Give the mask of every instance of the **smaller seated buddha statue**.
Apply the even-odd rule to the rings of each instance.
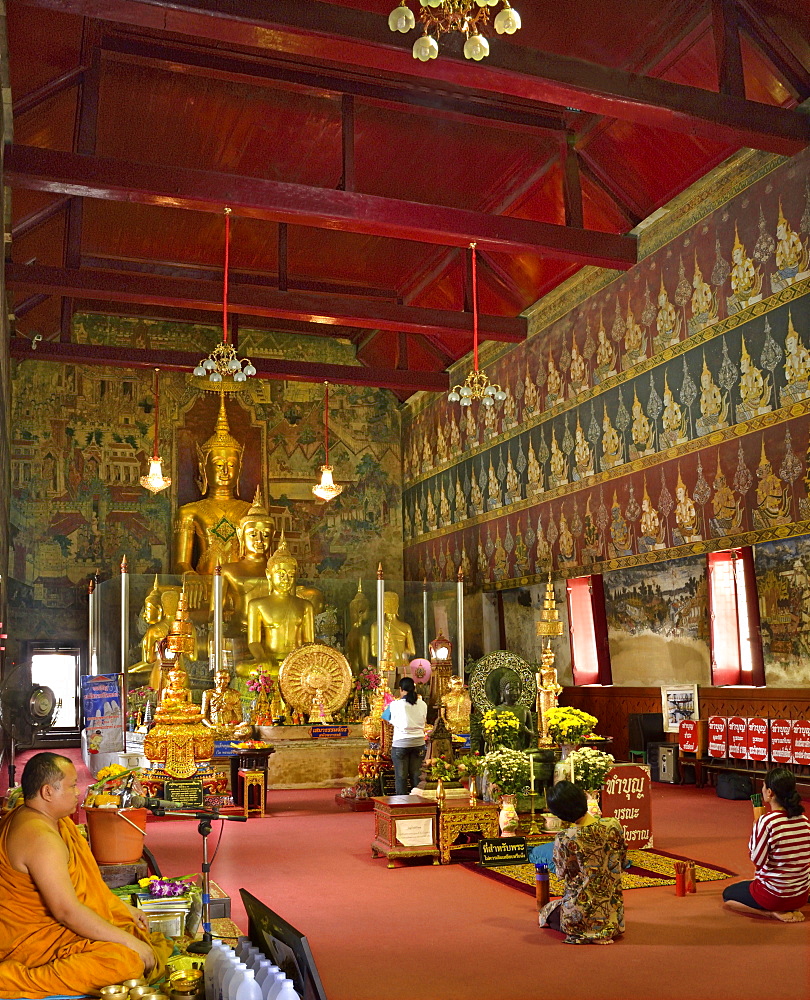
[[[214,678],[214,688],[203,691],[201,710],[203,724],[213,730],[217,739],[248,736],[252,734],[252,725],[243,721],[242,701],[238,692],[229,686],[231,679],[229,669],[218,669]]]
[[[274,522],[264,506],[260,489],[257,488],[253,503],[239,522],[236,531],[239,542],[239,560],[226,563],[221,567],[223,586],[223,617],[226,623],[225,634],[230,637],[245,637],[247,629],[247,606],[250,599],[267,595],[266,569],[267,557],[270,551],[274,530]]]
[[[501,681],[500,690],[500,703],[496,707],[496,712],[509,712],[517,717],[520,725],[516,743],[518,749],[526,749],[535,745],[536,737],[533,717],[530,710],[518,702],[518,692],[516,675],[511,676],[507,674]]]
[[[450,677],[446,693],[442,696],[440,704],[440,714],[451,734],[468,734],[470,730],[471,709],[472,705],[470,696],[465,686],[462,678],[455,674]]]
[[[181,724],[191,722],[200,722],[202,718],[201,708],[193,703],[188,681],[188,673],[184,667],[177,663],[168,668],[166,682],[161,690],[158,706],[155,713],[155,723],[174,724]]]

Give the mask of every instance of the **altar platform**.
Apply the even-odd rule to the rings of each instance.
[[[276,751],[268,760],[268,788],[298,789],[317,788],[341,788],[355,784],[358,779],[358,769],[362,754],[369,746],[362,734],[362,724],[334,725],[335,731],[346,731],[347,735],[314,737],[311,732],[332,727],[288,726],[258,727],[259,738],[273,745]]]

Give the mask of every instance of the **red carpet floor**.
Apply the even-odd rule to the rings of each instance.
[[[271,816],[241,824],[226,822],[211,876],[233,899],[233,920],[245,926],[237,889],[246,887],[308,936],[329,1000],[681,1000],[801,1000],[810,993],[810,907],[804,924],[790,925],[733,915],[720,908],[723,882],[700,883],[696,894],[677,899],[672,887],[641,889],[625,894],[627,933],[611,947],[574,947],[563,945],[555,934],[538,929],[532,897],[464,870],[459,863],[438,867],[417,858],[389,871],[385,858],[372,859],[373,814],[343,811],[334,803],[334,790],[270,791]],[[653,826],[656,848],[750,875],[746,846],[751,824],[751,804],[718,799],[713,790],[653,784]],[[149,823],[147,842],[166,875],[200,870],[201,844],[194,820]],[[212,854],[218,835],[218,823],[209,841]]]

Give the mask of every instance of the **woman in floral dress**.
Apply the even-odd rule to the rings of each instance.
[[[539,925],[563,932],[567,944],[610,944],[624,932],[624,913],[621,876],[626,856],[626,845],[621,824],[614,818],[598,819],[588,814],[586,792],[568,781],[560,781],[547,790],[548,808],[555,816],[573,825],[558,834],[554,844],[553,858],[557,876],[565,883],[563,899],[554,899],[540,910]]]

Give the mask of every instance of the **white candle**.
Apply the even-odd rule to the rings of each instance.
[[[533,761],[533,757],[531,754],[529,757],[530,771],[530,788],[532,795],[536,789],[534,787],[535,783],[534,766]]]
[[[574,758],[572,753],[570,757],[570,773],[571,771],[570,779],[573,784],[575,780],[575,775]]]

